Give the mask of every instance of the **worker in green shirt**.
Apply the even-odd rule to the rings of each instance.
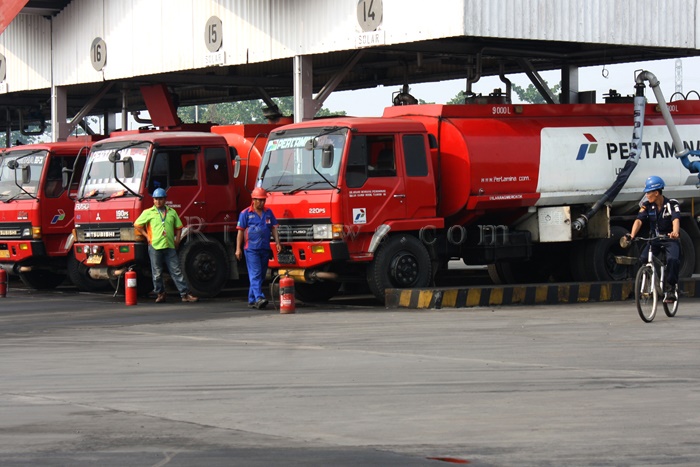
[[[170,275],[180,294],[182,302],[197,302],[198,298],[192,295],[189,291],[180,267],[177,251],[181,238],[181,232],[183,225],[176,211],[165,204],[166,198],[166,191],[162,188],[156,188],[153,193],[154,206],[143,211],[134,224],[135,230],[148,239],[148,249],[151,266],[154,290],[157,295],[156,303],[166,302],[166,295],[162,277],[163,267],[167,266]]]

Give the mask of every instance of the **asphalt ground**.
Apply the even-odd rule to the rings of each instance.
[[[389,310],[362,296],[334,300],[327,306],[300,306],[293,315],[247,309],[244,291],[230,290],[218,298],[185,305],[172,293],[165,305],[142,300],[132,308],[110,294],[84,294],[67,287],[50,292],[30,291],[12,284],[7,298],[0,298],[0,466],[272,466],[432,466],[464,464],[483,466],[604,465],[700,465],[700,300],[684,299],[675,318],[667,318],[662,310],[651,325],[641,322],[631,301],[596,303],[425,310]]]

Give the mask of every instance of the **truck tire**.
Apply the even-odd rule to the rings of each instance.
[[[40,290],[53,289],[62,283],[63,283],[66,278],[64,274],[55,273],[47,270],[34,270],[27,272],[20,272],[19,276],[22,282],[29,288]]]
[[[689,234],[682,228],[680,230],[681,254],[679,273],[679,278],[686,278],[691,277],[695,269],[696,253],[693,241]]]
[[[615,261],[615,256],[626,256],[628,250],[621,247],[619,242],[621,237],[629,232],[626,228],[619,226],[611,226],[610,231],[610,237],[606,239],[598,239],[589,243],[587,253],[582,259],[584,262],[584,269],[589,277],[587,281],[600,281],[604,282],[625,280],[633,277],[634,272],[631,266],[617,264]]]
[[[229,271],[228,256],[222,244],[214,240],[198,240],[189,241],[180,251],[181,268],[186,281],[192,294],[202,297],[212,297],[221,292],[229,277]]]
[[[109,281],[93,279],[88,273],[88,268],[77,260],[72,252],[67,255],[67,275],[70,280],[79,290],[89,292],[97,292],[107,290],[109,289],[110,285]]]
[[[385,298],[385,289],[390,288],[417,288],[429,286],[433,276],[431,258],[424,244],[415,237],[407,234],[400,234],[389,237],[380,247],[373,260],[367,268],[367,279],[370,290],[379,301],[384,302]]]
[[[326,302],[335,296],[340,288],[341,284],[340,282],[323,281],[324,282],[308,283],[295,283],[295,294],[296,298],[304,302],[311,303],[322,303]]]

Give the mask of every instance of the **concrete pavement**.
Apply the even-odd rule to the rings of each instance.
[[[631,302],[444,309],[437,311],[399,311],[350,302],[324,307],[306,307],[291,315],[247,310],[245,300],[228,296],[191,305],[173,302],[161,306],[146,302],[130,308],[108,295],[12,291],[0,304],[0,465],[42,465],[214,465],[358,465],[437,466],[462,461],[477,465],[700,465],[700,343],[700,316],[697,298],[684,301],[675,319],[659,315],[651,325],[641,322]]]

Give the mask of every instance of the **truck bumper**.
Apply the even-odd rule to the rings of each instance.
[[[18,274],[19,268],[24,263],[28,263],[43,262],[47,255],[45,246],[41,240],[4,240],[0,242],[0,267],[10,274]]]
[[[270,261],[269,266],[274,269],[280,268],[285,269],[303,269],[318,268],[333,262],[346,261],[350,258],[348,248],[346,243],[342,241],[329,241],[325,242],[294,242],[286,246],[281,253],[274,252],[274,258]]]
[[[144,243],[76,243],[73,248],[77,260],[89,268],[99,268],[118,269],[131,264],[149,264],[148,249],[148,245]]]

